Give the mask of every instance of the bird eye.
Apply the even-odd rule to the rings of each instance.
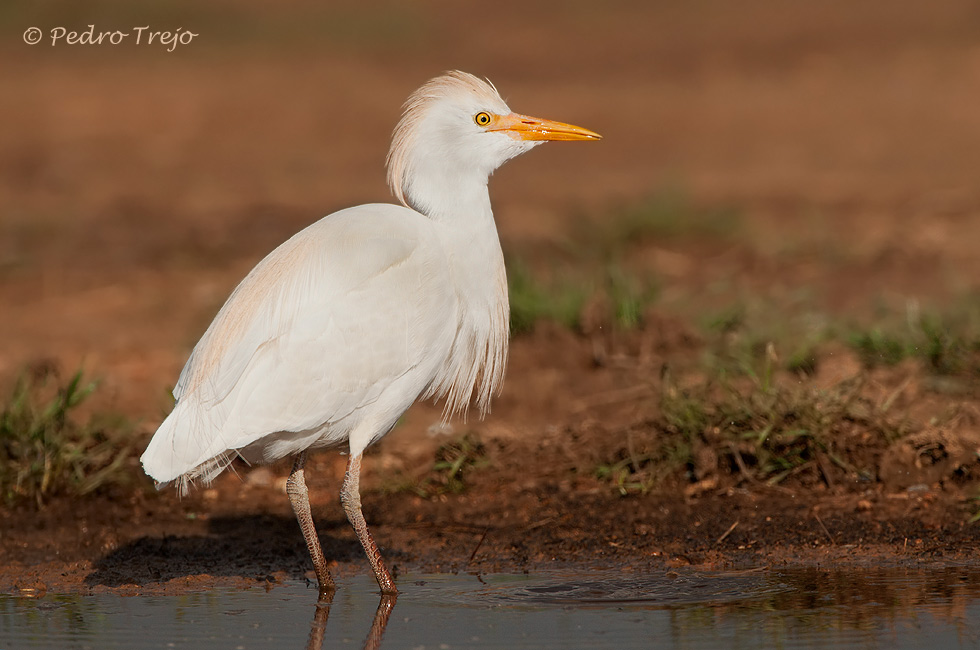
[[[490,124],[492,120],[492,118],[490,114],[486,112],[480,112],[474,116],[474,120],[477,125],[482,126],[486,126]]]

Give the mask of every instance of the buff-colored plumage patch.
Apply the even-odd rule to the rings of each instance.
[[[409,153],[415,145],[415,139],[419,131],[418,125],[425,115],[428,104],[437,101],[443,101],[458,96],[476,96],[489,105],[503,104],[503,101],[495,87],[487,80],[482,80],[471,74],[459,71],[450,71],[427,82],[409,97],[403,107],[403,114],[393,133],[392,142],[386,159],[387,171],[387,179],[390,189],[401,204],[410,207],[405,196],[403,186],[409,159]]]

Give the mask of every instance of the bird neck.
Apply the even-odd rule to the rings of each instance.
[[[466,191],[442,192],[442,202],[429,202],[425,214],[435,223],[447,248],[447,252],[455,272],[464,274],[470,281],[477,282],[479,278],[501,272],[503,268],[503,258],[486,182],[469,187]]]
[[[434,222],[444,243],[454,274],[468,283],[472,296],[480,302],[479,296],[483,292],[476,287],[484,281],[496,281],[496,276],[503,273],[503,256],[493,215],[486,180],[465,186],[456,185],[451,192],[444,191],[430,194],[435,200],[422,201],[427,209],[422,212]],[[498,296],[486,295],[488,300]]]
[[[463,289],[460,298],[470,308],[480,311],[500,309],[500,302],[507,303],[506,280],[503,256],[489,198],[486,174],[465,175],[451,173],[418,175],[406,194],[416,209],[433,221],[445,248],[450,267],[459,288]]]
[[[492,168],[485,169],[474,165],[469,161],[462,161],[450,152],[443,155],[416,155],[411,157],[410,171],[401,177],[401,188],[406,202],[414,209],[436,221],[457,221],[462,217],[484,217],[492,220],[487,184]]]
[[[491,397],[499,392],[506,364],[509,335],[509,300],[504,260],[485,182],[479,187],[471,188],[469,192],[454,193],[454,200],[438,210],[433,210],[428,214],[442,243],[454,287],[457,304],[457,333],[444,369],[434,383],[431,394],[446,397],[445,414],[464,412],[470,401],[474,401],[482,415],[488,411]]]

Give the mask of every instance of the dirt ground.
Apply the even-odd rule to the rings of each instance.
[[[689,565],[716,568],[793,564],[974,563],[980,529],[969,521],[977,494],[976,450],[936,471],[911,456],[872,457],[882,479],[869,483],[829,475],[805,477],[774,487],[745,480],[735,469],[692,491],[692,480],[676,475],[651,493],[624,495],[595,475],[595,466],[632,431],[653,426],[664,361],[694,364],[703,351],[695,315],[740,299],[765,298],[776,321],[793,317],[800,293],[826,313],[869,323],[882,308],[941,307],[978,290],[980,225],[980,14],[967,1],[806,4],[751,0],[732,13],[727,2],[522,5],[504,0],[485,13],[442,1],[411,11],[386,3],[377,14],[348,5],[322,10],[302,1],[272,15],[263,3],[239,3],[212,14],[178,2],[148,18],[109,2],[93,5],[91,18],[63,3],[10,11],[0,37],[0,190],[0,389],[31,364],[50,361],[67,372],[82,366],[102,384],[91,408],[126,415],[141,446],[169,408],[168,394],[192,346],[232,288],[267,251],[321,215],[352,204],[388,199],[382,160],[402,101],[420,83],[448,67],[491,77],[515,110],[582,124],[606,136],[598,145],[545,146],[495,173],[490,186],[504,247],[545,251],[584,216],[600,219],[665,187],[681,187],[697,205],[735,207],[744,221],[736,238],[682,236],[645,246],[639,254],[663,281],[663,295],[638,331],[571,333],[549,325],[513,340],[505,389],[488,419],[452,423],[454,433],[472,432],[485,444],[486,462],[468,472],[464,492],[423,496],[396,483],[423,475],[446,436],[437,406],[419,405],[366,457],[364,513],[395,571],[519,572],[563,563],[658,571]],[[308,574],[308,557],[282,488],[287,465],[242,469],[185,498],[155,492],[133,462],[134,484],[91,497],[0,509],[0,589],[27,592],[105,590],[133,593],[279,581]],[[871,386],[893,395],[924,429],[945,412],[964,413],[946,433],[968,447],[978,436],[980,387],[972,376],[956,391],[930,391],[920,364],[864,371],[852,352],[823,348],[816,386],[867,371]],[[28,46],[20,38],[26,26],[86,25],[93,20],[112,28],[151,21],[198,30],[200,41],[171,53],[135,46]],[[337,500],[345,459],[325,452],[307,472],[324,549],[341,575],[369,570]]]

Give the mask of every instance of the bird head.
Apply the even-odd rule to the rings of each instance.
[[[400,202],[425,214],[446,207],[445,197],[465,193],[472,188],[484,190],[491,173],[508,160],[548,140],[599,140],[601,136],[587,129],[555,121],[518,114],[511,111],[492,84],[467,73],[453,70],[431,80],[410,96],[404,107],[404,112],[395,129],[387,160],[389,186]]]

